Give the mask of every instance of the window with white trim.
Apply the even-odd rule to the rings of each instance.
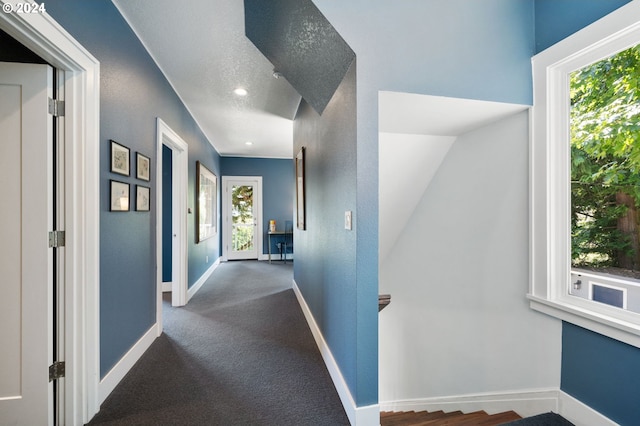
[[[639,189],[640,177],[629,179],[629,173],[640,173],[640,101],[640,79],[630,76],[624,84],[608,84],[600,74],[590,79],[592,74],[608,70],[611,65],[634,56],[640,43],[640,2],[631,2],[586,28],[533,57],[534,99],[531,124],[530,174],[531,228],[531,275],[529,299],[532,308],[640,348],[640,280],[618,271],[639,269],[637,265],[626,264],[621,269],[620,260],[632,251],[633,241],[616,231],[606,234],[607,224],[599,226],[601,234],[595,237],[588,233],[597,230],[593,219],[602,213],[590,197],[607,196],[602,202],[618,202],[620,216],[628,212]],[[591,161],[589,178],[576,175],[586,161]],[[580,191],[598,184],[600,190],[587,194]],[[607,239],[607,250],[597,245],[596,238]],[[636,139],[632,128],[637,120],[639,134]],[[620,122],[606,124],[614,117]],[[637,159],[639,167],[628,164]],[[614,188],[620,188],[617,201]],[[601,265],[617,267],[602,270]],[[593,104],[601,100],[604,108]],[[585,160],[585,155],[592,155],[591,160]],[[609,223],[617,218],[608,217]]]

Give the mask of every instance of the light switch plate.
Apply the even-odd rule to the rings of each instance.
[[[345,229],[348,230],[352,230],[352,212],[350,211],[345,211]]]

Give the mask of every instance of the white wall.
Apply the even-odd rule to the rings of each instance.
[[[379,174],[382,178],[379,183],[379,199],[385,201],[379,205],[379,260],[383,262],[410,218],[429,184],[456,138],[452,136],[435,136],[416,134],[380,133],[379,137]]]
[[[458,137],[449,151],[388,255],[380,264],[380,293],[390,293],[393,301],[379,315],[380,402],[493,392],[518,391],[559,386],[561,339],[561,323],[529,309],[525,296],[528,289],[528,119],[527,111],[512,116]]]

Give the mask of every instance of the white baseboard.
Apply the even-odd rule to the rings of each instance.
[[[562,390],[558,391],[559,399],[559,414],[577,426],[615,426],[618,424],[605,416],[566,393]]]
[[[482,410],[490,414],[513,410],[521,416],[526,417],[552,411],[558,413],[558,391],[554,389],[537,389],[530,390],[495,393],[483,393],[407,400],[380,402],[380,411],[436,411],[441,410],[447,412],[459,410],[465,413]]]
[[[364,426],[379,425],[379,414],[380,410],[378,404],[362,407],[357,407],[346,382],[314,318],[306,302],[294,279],[293,281],[293,289],[299,303],[326,365],[350,422],[354,426],[359,425]]]
[[[172,287],[173,283],[171,282],[163,282],[162,285],[162,292],[170,292],[172,291]]]
[[[187,303],[191,299],[207,280],[218,266],[220,265],[221,258],[219,257],[211,266],[207,271],[205,271],[199,279],[198,279],[194,285],[188,288],[187,295]]]
[[[100,382],[98,386],[98,390],[99,404],[101,405],[108,396],[115,388],[122,379],[146,351],[158,336],[158,325],[154,324],[133,346],[105,376]]]

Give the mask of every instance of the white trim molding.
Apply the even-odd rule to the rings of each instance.
[[[526,417],[552,411],[558,413],[558,398],[557,389],[536,389],[530,390],[460,395],[442,397],[422,398],[406,400],[380,402],[380,411],[436,411],[441,410],[445,412],[460,411],[464,413],[483,410],[489,414],[493,414],[513,410],[521,416]]]
[[[360,425],[364,426],[379,425],[379,415],[380,409],[378,404],[360,407],[356,406],[355,402],[337,363],[320,330],[295,280],[292,287],[310,328],[338,393],[351,425]]]
[[[189,288],[187,292],[187,301],[189,301],[204,284],[212,274],[215,270],[220,265],[221,257],[219,257],[202,275],[194,284],[194,285]]]
[[[222,228],[222,240],[223,244],[221,252],[222,261],[235,260],[254,259],[261,260],[263,253],[263,217],[264,213],[263,204],[263,176],[227,176],[223,175],[221,178],[221,206],[222,218],[220,221]],[[231,207],[231,194],[229,187],[229,182],[245,182],[249,183],[256,182],[257,191],[254,189],[254,210],[257,214],[255,229],[256,257],[245,257],[240,251],[236,256],[229,248],[232,244],[232,225],[229,214]]]
[[[99,402],[101,405],[104,401],[120,382],[133,366],[142,356],[155,340],[159,334],[157,330],[159,324],[154,324],[133,346],[104,377],[99,384]]]
[[[559,407],[558,414],[559,414],[577,426],[617,426],[618,424],[590,407],[581,402],[565,392],[560,390],[558,393]]]
[[[156,256],[157,308],[156,321],[159,325],[158,330],[158,335],[162,334],[162,308],[163,298],[162,293],[165,287],[162,281],[163,249],[163,196],[163,160],[163,145],[171,149],[173,161],[173,178],[171,191],[173,195],[172,218],[172,230],[174,237],[172,241],[172,282],[171,286],[173,306],[183,306],[188,302],[187,290],[188,282],[187,213],[188,175],[188,144],[160,118],[156,118],[156,152],[157,156],[156,177]]]
[[[569,294],[571,268],[570,226],[570,189],[569,74],[585,66],[640,43],[640,1],[633,1],[533,57],[534,105],[531,112],[530,159],[530,287],[528,297],[531,308],[640,348],[640,315],[635,313]]]
[[[81,425],[87,423],[99,409],[98,383],[100,378],[99,357],[99,258],[100,172],[99,149],[100,63],[47,13],[32,14],[0,13],[0,28],[57,69],[65,72],[64,94],[66,114],[63,136],[65,148],[64,208],[65,212],[64,227],[66,237],[64,271],[65,277],[65,304],[64,348],[66,367],[66,377],[64,383],[64,423],[70,425]],[[0,0],[0,6],[7,4],[16,5],[16,1]]]

